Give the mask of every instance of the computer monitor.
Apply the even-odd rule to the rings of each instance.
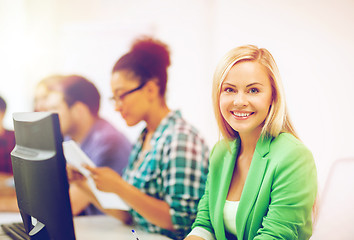
[[[69,195],[69,187],[66,170],[66,161],[63,152],[62,146],[63,138],[61,134],[58,115],[56,113],[42,112],[32,112],[28,113],[14,113],[13,116],[16,145],[11,154],[15,186],[20,213],[26,230],[32,240],[64,240],[70,240],[75,239],[74,227]]]

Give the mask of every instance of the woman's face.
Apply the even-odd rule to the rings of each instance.
[[[133,126],[139,123],[140,121],[145,120],[147,112],[148,106],[148,102],[146,98],[146,93],[144,90],[144,85],[141,85],[137,77],[129,71],[121,70],[112,74],[111,83],[111,89],[113,94],[113,98],[115,102],[115,110],[121,113],[128,126]]]
[[[272,102],[272,89],[270,80],[266,68],[257,62],[253,61],[241,61],[232,67],[221,86],[220,99],[220,109],[223,117],[228,124],[236,131],[241,135],[260,134]]]

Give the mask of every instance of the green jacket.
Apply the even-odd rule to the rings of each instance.
[[[236,226],[238,239],[309,239],[312,233],[312,209],[317,193],[317,176],[315,163],[312,154],[300,141],[290,134],[284,132],[275,138],[267,138],[258,141],[243,190],[236,216]],[[192,228],[199,226],[215,234],[217,239],[226,239],[223,220],[223,210],[235,164],[239,148],[239,139],[229,143],[229,149],[224,140],[215,145],[210,157],[210,166],[204,197],[199,201],[197,217]]]

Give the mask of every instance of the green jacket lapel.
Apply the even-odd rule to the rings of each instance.
[[[272,138],[263,138],[265,139],[260,138],[257,143],[253,158],[250,167],[241,197],[240,202],[236,216],[237,228],[237,236],[247,236],[249,233],[244,233],[248,219],[254,205],[256,199],[258,195],[268,163],[268,159],[266,155],[269,153],[269,149]]]
[[[215,232],[217,239],[226,239],[225,234],[223,216],[223,208],[225,204],[226,199],[230,184],[235,164],[238,151],[239,144],[239,140],[236,140],[229,143],[229,146],[231,151],[227,151],[224,156],[222,163],[223,163],[222,168],[222,173],[225,177],[220,177],[220,182],[214,182],[219,185],[215,186],[219,189],[212,189],[219,193],[214,195],[217,196],[215,206],[221,211],[215,211],[215,221],[214,223],[218,225],[213,228],[221,230]]]

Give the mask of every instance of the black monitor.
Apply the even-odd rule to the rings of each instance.
[[[70,240],[75,239],[74,227],[69,195],[69,187],[66,170],[66,161],[64,157],[62,146],[63,138],[61,134],[58,116],[56,113],[42,112],[31,112],[29,113],[14,113],[13,116],[16,145],[11,154],[15,186],[20,213],[26,230],[32,240]]]

